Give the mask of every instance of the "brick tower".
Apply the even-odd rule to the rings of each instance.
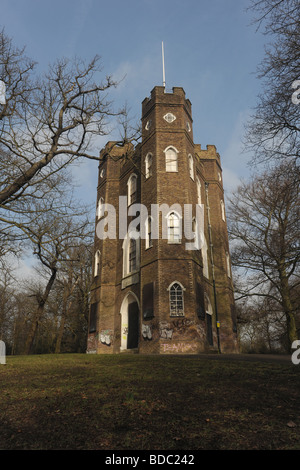
[[[87,352],[106,353],[129,352],[168,354],[196,354],[209,351],[238,352],[233,292],[220,158],[214,145],[210,145],[204,150],[193,142],[193,129],[191,105],[182,88],[174,87],[172,93],[166,93],[164,87],[156,86],[142,104],[142,141],[136,148],[132,146],[120,147],[109,141],[101,153],[97,198],[95,250]],[[110,235],[105,238],[100,228],[111,229]]]

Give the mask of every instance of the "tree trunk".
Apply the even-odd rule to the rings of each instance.
[[[64,330],[65,322],[65,312],[63,312],[60,324],[57,338],[55,348],[55,354],[59,354],[61,351],[61,344]]]
[[[287,326],[287,332],[289,344],[289,350],[292,351],[291,347],[293,342],[298,339],[297,334],[297,330],[296,323],[293,306],[290,296],[290,292],[288,283],[288,279],[285,277],[281,279],[282,294],[281,292],[282,298],[282,305],[285,313]]]
[[[61,323],[60,323],[58,335],[55,348],[55,353],[60,353],[61,348],[61,344],[64,331],[65,321],[66,323],[66,318],[70,309],[72,305],[72,299],[71,299],[68,304],[68,298],[70,297],[79,281],[79,277],[77,279],[73,285],[72,284],[72,276],[70,280],[69,278],[69,282],[65,283],[64,288],[63,301],[62,314]]]
[[[52,273],[49,279],[44,292],[40,299],[38,299],[38,308],[30,331],[26,341],[25,350],[26,355],[32,353],[34,341],[37,333],[39,322],[43,315],[46,302],[49,296],[51,290],[53,286],[56,276],[57,271],[55,265],[51,269]]]
[[[44,305],[39,305],[37,312],[34,317],[34,319],[31,325],[31,328],[27,337],[25,347],[25,354],[28,355],[33,352],[33,348],[34,340],[35,340],[38,329],[39,322],[41,317],[42,317],[44,309]]]

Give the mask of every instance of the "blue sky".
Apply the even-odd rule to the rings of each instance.
[[[237,185],[239,177],[249,174],[247,164],[248,156],[242,154],[243,127],[251,109],[255,104],[260,85],[255,75],[256,67],[263,57],[265,37],[251,26],[251,13],[245,11],[249,0],[52,0],[1,0],[0,25],[19,47],[25,45],[28,56],[37,61],[41,71],[57,58],[64,56],[71,57],[75,55],[88,59],[98,54],[102,57],[103,73],[112,75],[117,78],[126,77],[112,95],[117,107],[125,102],[129,104],[133,117],[140,118],[142,101],[150,92],[154,86],[162,84],[161,42],[164,41],[166,78],[166,87],[182,86],[192,103],[194,126],[194,140],[205,148],[207,144],[215,144],[222,158],[224,185],[227,193]],[[73,172],[80,183],[85,186],[84,197],[89,202],[95,203],[97,175],[97,163],[89,161]]]

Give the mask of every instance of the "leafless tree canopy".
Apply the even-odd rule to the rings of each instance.
[[[237,192],[231,199],[228,211],[229,231],[232,244],[232,263],[238,270],[241,281],[235,288],[242,298],[252,296],[259,296],[268,298],[280,305],[286,317],[290,343],[297,338],[295,316],[300,308],[300,304],[298,295],[300,282],[300,174],[299,169],[294,161],[279,164],[275,169],[266,171],[263,175],[255,175],[251,181],[240,186]]]
[[[45,77],[38,78],[33,74],[34,64],[25,59],[22,51],[12,49],[11,42],[1,33],[2,49],[0,53],[0,76],[7,86],[6,104],[2,107],[0,117],[0,148],[2,154],[0,171],[5,177],[1,180],[0,203],[4,205],[24,194],[32,196],[36,187],[43,183],[50,176],[55,174],[75,159],[82,157],[98,159],[98,156],[91,153],[92,137],[103,135],[109,131],[108,118],[114,114],[111,103],[107,97],[107,90],[117,85],[109,76],[100,82],[101,73],[100,58],[96,57],[88,63],[79,60],[61,59],[51,66]]]
[[[247,128],[246,147],[254,152],[254,162],[264,162],[287,157],[298,160],[300,155],[300,103],[296,105],[291,98],[298,88],[300,96],[300,87],[295,84],[300,78],[300,5],[299,0],[253,0],[251,6],[254,11],[258,28],[263,28],[267,41],[265,56],[258,69],[258,76],[262,81],[262,91],[258,99],[258,103]]]
[[[111,129],[111,120],[122,118],[122,125],[126,132],[115,145],[131,140],[128,131],[133,129],[128,124],[126,109],[114,112],[112,103],[109,98],[109,91],[118,84],[109,76],[103,76],[101,62],[98,56],[87,62],[78,58],[57,60],[44,74],[38,74],[36,64],[25,55],[25,50],[14,46],[11,40],[2,29],[0,33],[0,78],[6,85],[6,102],[0,106],[0,256],[6,253],[9,240],[14,241],[24,238],[37,239],[33,232],[34,220],[46,211],[50,211],[62,219],[72,211],[74,217],[84,211],[77,206],[71,195],[72,182],[69,176],[69,167],[85,158],[97,161],[100,159],[96,139],[109,133]],[[10,244],[10,249],[16,249],[17,244]]]

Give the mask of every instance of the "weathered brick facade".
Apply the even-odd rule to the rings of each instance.
[[[93,268],[94,277],[91,293],[91,308],[87,352],[106,353],[117,353],[130,350],[142,353],[155,353],[159,354],[176,353],[195,354],[209,351],[238,352],[232,280],[231,275],[220,158],[214,145],[209,145],[205,150],[193,142],[191,104],[182,88],[174,87],[172,93],[166,93],[164,87],[155,87],[142,104],[142,142],[135,148],[129,146],[119,147],[110,141],[101,152],[102,160],[99,166],[99,178],[97,194],[97,203],[111,204],[116,210],[116,238],[95,238],[95,264]],[[127,217],[127,226],[138,217],[132,204],[120,203],[119,196],[128,196],[133,191],[133,202],[144,204],[150,217],[153,205],[169,207],[169,212],[159,214],[159,233],[156,239],[153,226],[149,238],[142,235],[142,224],[147,235],[149,224],[141,217],[139,228],[142,237],[131,245],[130,237],[124,238],[119,232],[120,217]],[[192,243],[185,231],[188,226],[195,231],[195,225],[183,210],[186,205],[192,205],[192,215],[195,219],[197,203],[202,205],[200,225],[204,226],[205,244],[200,243],[201,249],[187,249],[186,243]],[[96,216],[96,225],[107,216],[105,212]],[[182,209],[181,214],[171,208],[175,204]],[[167,239],[163,238],[163,223],[167,228]],[[133,173],[136,177],[137,185],[130,183]],[[181,237],[178,238],[178,220],[181,225]]]

